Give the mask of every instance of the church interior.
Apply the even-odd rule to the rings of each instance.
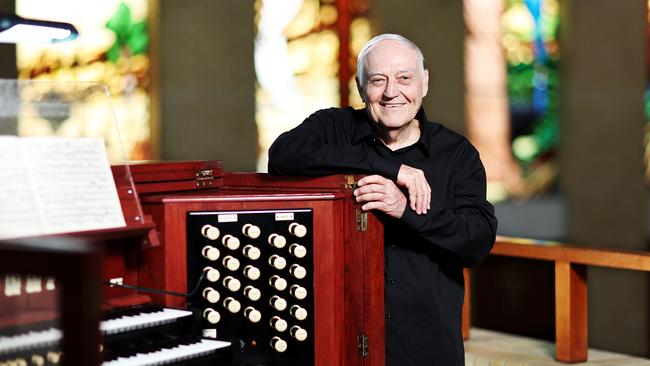
[[[206,0],[0,0],[0,366],[9,365],[383,365],[383,228],[375,216],[360,212],[350,197],[357,175],[314,178],[276,177],[266,174],[270,143],[318,109],[345,106],[364,108],[355,83],[357,54],[368,40],[381,33],[400,33],[422,48],[430,86],[422,104],[429,118],[467,137],[478,150],[487,174],[487,196],[499,221],[495,247],[483,263],[464,272],[463,333],[466,365],[650,365],[650,76],[650,1],[486,0],[262,0],[240,1]],[[64,42],[8,41],[2,36],[14,20],[36,19],[71,24],[79,34]],[[127,360],[127,353],[154,353],[182,336],[201,351],[169,360]],[[117,320],[141,311],[168,316],[152,325],[137,324],[114,330]],[[101,226],[92,226],[89,211],[102,210]],[[73,195],[78,204],[63,203],[62,193]],[[268,262],[261,272],[254,266],[259,257]],[[85,222],[70,227],[66,215]],[[57,189],[59,175],[70,186]],[[260,276],[270,290],[254,285]]]

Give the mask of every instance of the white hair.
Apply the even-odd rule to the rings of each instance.
[[[357,60],[357,77],[358,77],[360,86],[365,89],[366,76],[365,67],[365,62],[368,55],[372,48],[378,43],[385,40],[390,40],[395,41],[414,50],[418,57],[419,63],[418,61],[420,75],[424,75],[424,58],[422,52],[417,45],[405,37],[398,34],[386,33],[374,37],[366,43],[359,53]]]

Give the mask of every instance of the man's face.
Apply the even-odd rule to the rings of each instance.
[[[385,40],[376,44],[370,51],[366,58],[366,78],[365,85],[358,85],[360,91],[366,104],[366,108],[374,122],[390,130],[399,129],[413,120],[421,105],[423,97],[428,93],[428,71],[420,72],[419,60],[416,51],[395,41]]]

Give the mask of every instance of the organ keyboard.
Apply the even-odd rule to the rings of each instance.
[[[130,309],[119,309],[110,315],[111,319],[105,320],[100,323],[100,329],[102,333],[108,335],[157,326],[171,323],[179,319],[193,315],[191,311],[167,308],[156,306],[143,306]]]
[[[192,311],[175,309],[152,305],[145,305],[115,310],[106,314],[107,319],[100,322],[100,329],[104,337],[103,365],[117,366],[138,365],[153,365],[172,364],[178,361],[193,362],[193,364],[213,364],[219,359],[222,365],[230,365],[230,342],[198,338],[188,322],[193,315]],[[46,322],[41,325],[32,324],[27,331],[10,334],[0,334],[0,365],[13,361],[19,362],[23,360],[29,365],[37,366],[35,360],[52,358],[54,354],[59,354],[60,344],[63,334],[60,329],[50,326],[53,322]],[[160,326],[168,326],[161,332]],[[48,362],[53,365],[59,362]]]
[[[124,355],[103,363],[102,366],[134,366],[165,365],[185,361],[185,365],[191,364],[194,365],[214,365],[215,360],[205,358],[217,351],[230,346],[229,342],[197,338],[189,341],[185,341],[165,347],[156,348],[150,352],[144,352],[142,347],[135,347],[130,355]]]

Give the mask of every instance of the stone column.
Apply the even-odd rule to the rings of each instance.
[[[405,0],[401,1],[387,0],[374,0],[372,10],[374,33],[398,33],[410,39],[420,47],[425,59],[425,66],[429,71],[430,81],[428,95],[424,100],[423,104],[429,119],[440,122],[460,133],[465,133],[464,66],[463,52],[465,30],[464,26],[462,1],[428,0]]]
[[[158,71],[160,83],[159,109],[160,115],[160,158],[168,160],[186,160],[190,159],[223,160],[225,171],[254,171],[257,151],[257,137],[255,121],[255,77],[253,64],[254,16],[254,1],[196,0],[190,1],[160,0],[158,6],[159,18]]]
[[[645,45],[646,1],[573,0],[561,2],[561,102],[560,106],[561,150],[561,187],[566,196],[568,212],[568,241],[584,245],[610,247],[617,249],[647,250],[645,230],[646,192],[643,181],[643,164],[644,102],[646,49]],[[589,268],[589,346],[648,356],[649,350],[648,275],[643,273]]]

